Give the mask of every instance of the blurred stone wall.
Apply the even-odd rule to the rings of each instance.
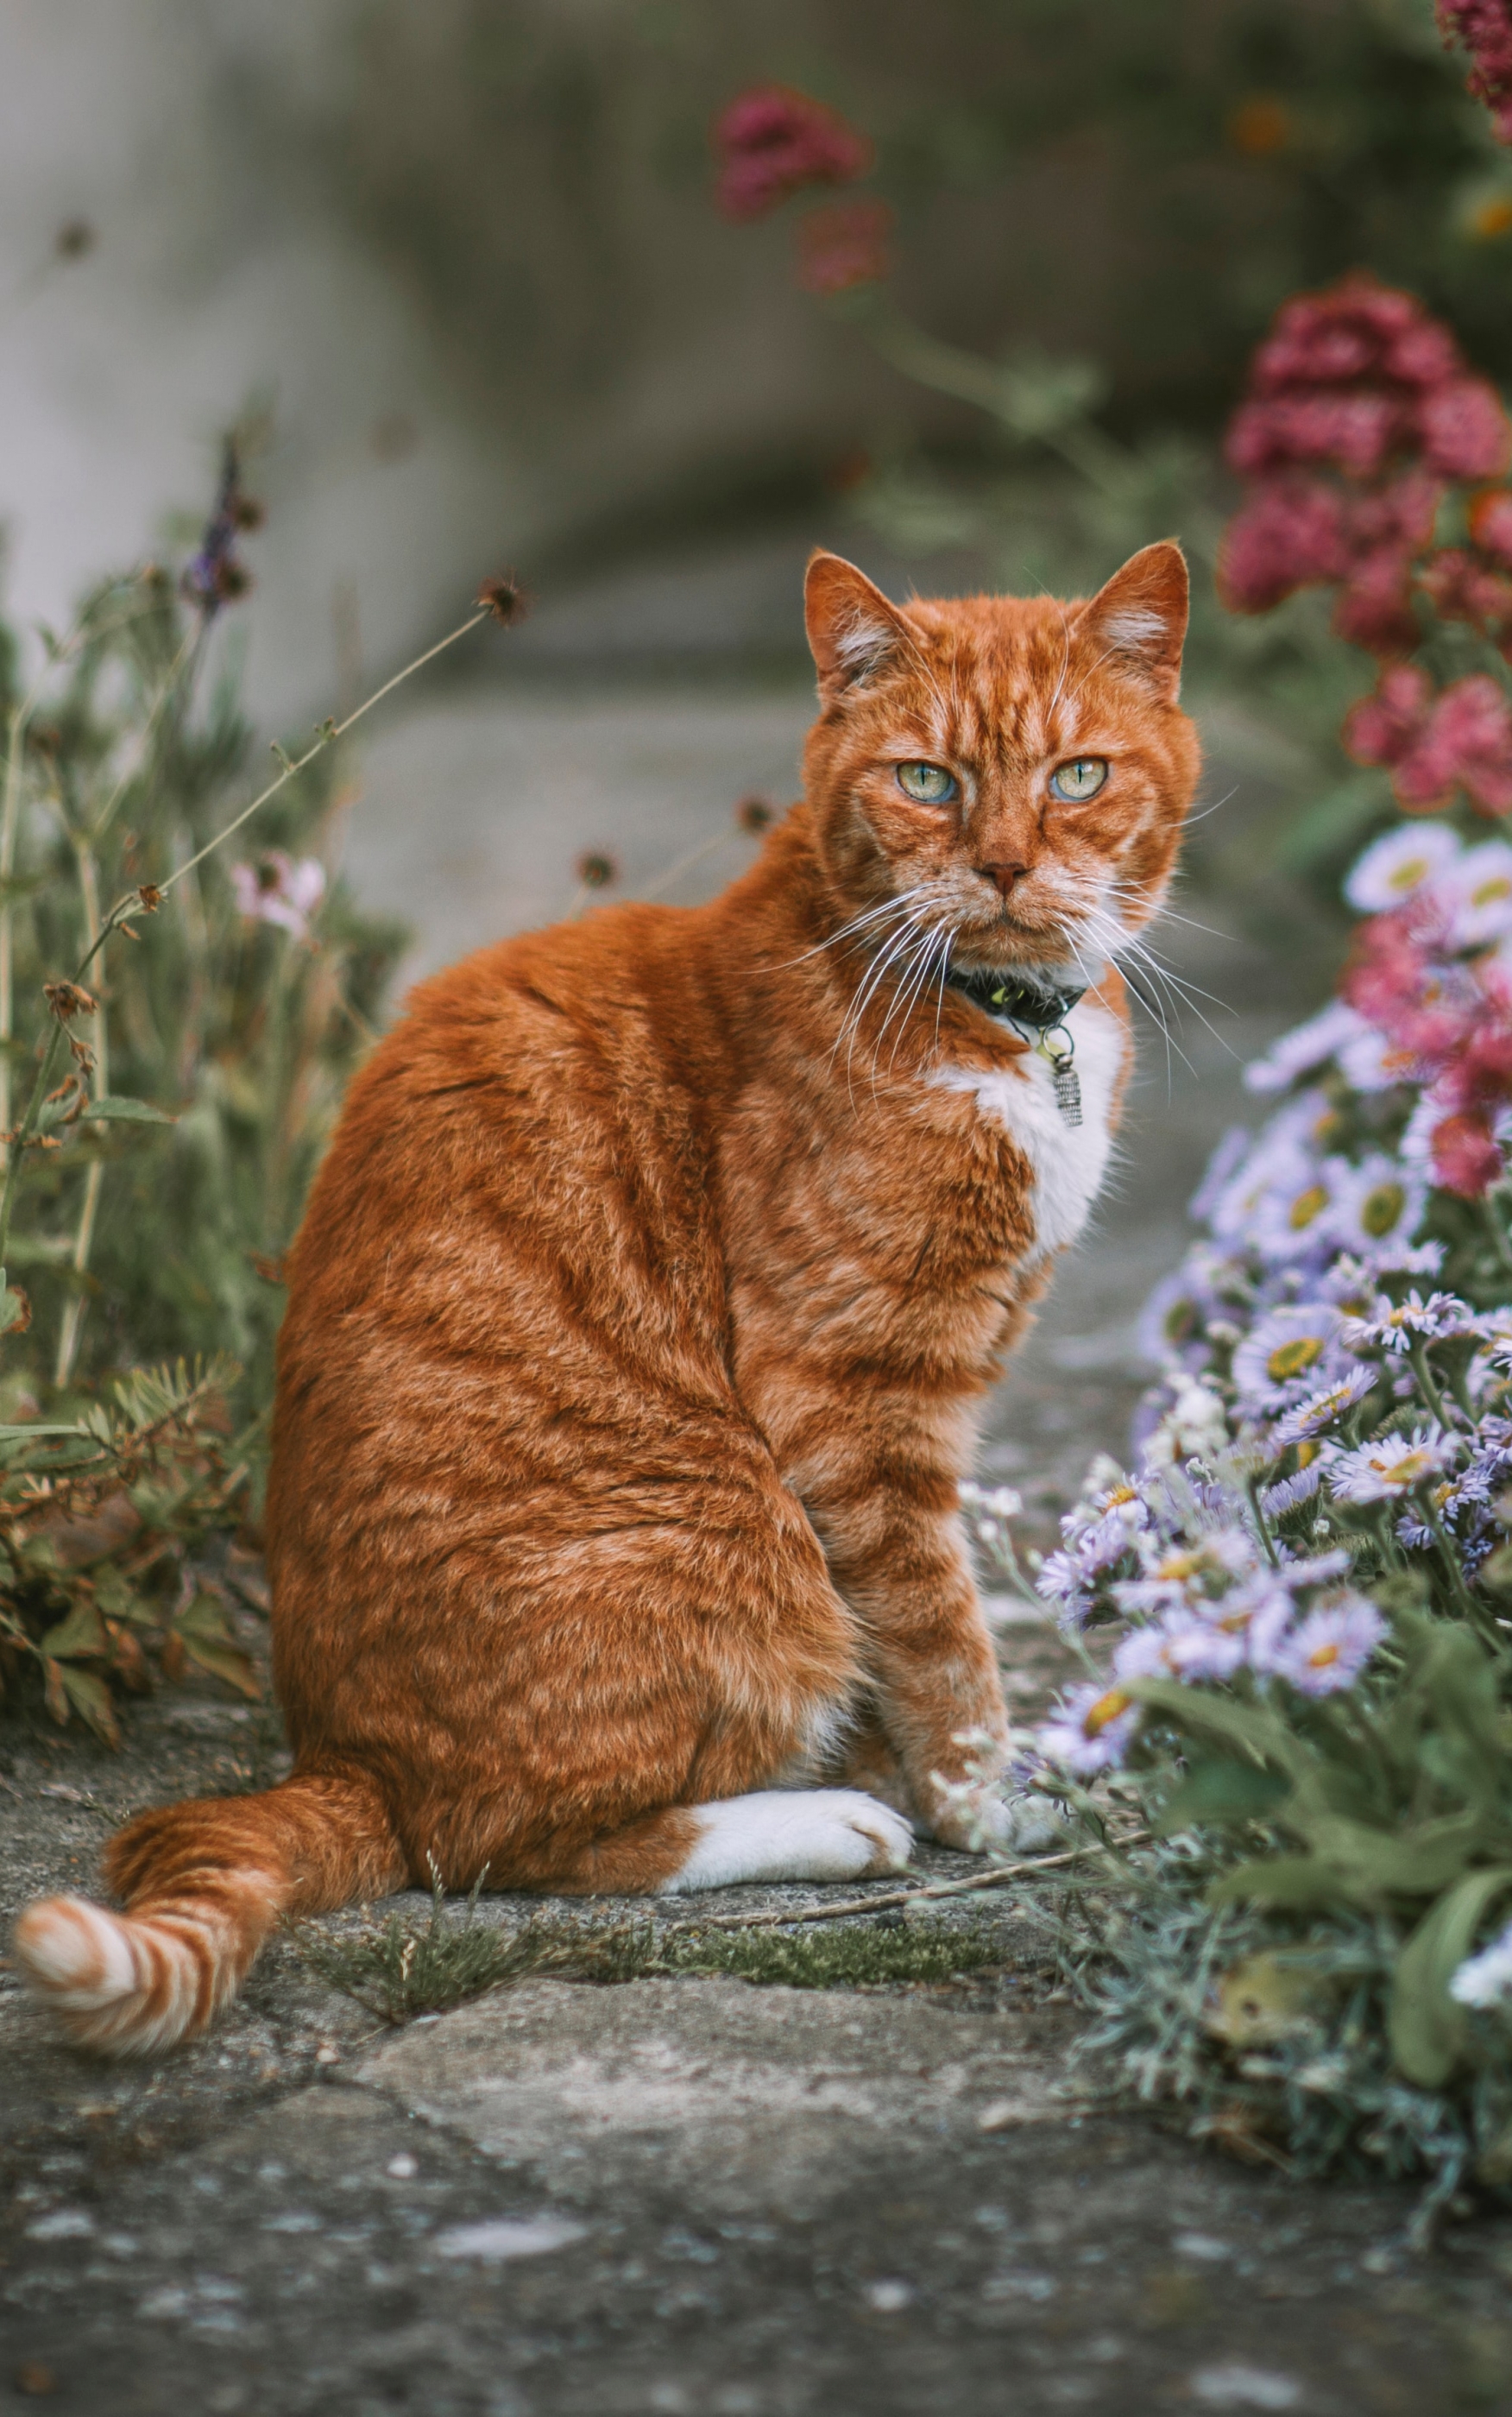
[[[171,506],[195,505],[212,482],[217,432],[251,399],[269,406],[274,441],[252,480],[269,504],[249,670],[254,703],[280,715],[327,700],[355,620],[366,662],[386,666],[452,616],[480,573],[507,559],[560,586],[581,565],[692,540],[733,516],[800,512],[858,447],[978,442],[973,417],[895,378],[843,320],[794,289],[787,222],[732,229],[711,208],[707,121],[749,81],[785,79],[832,98],[882,138],[881,187],[900,208],[900,296],[943,335],[996,349],[1030,341],[1098,358],[1121,409],[1212,418],[1245,347],[1291,281],[1393,247],[1394,207],[1412,213],[1414,166],[1392,127],[1429,125],[1440,185],[1475,116],[1435,48],[1429,0],[9,0],[0,18],[0,515],[9,529],[12,604],[58,618],[85,577],[139,554]]]

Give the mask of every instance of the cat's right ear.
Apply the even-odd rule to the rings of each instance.
[[[902,616],[858,569],[836,555],[819,550],[809,558],[805,584],[805,616],[808,639],[817,670],[821,698],[827,706],[850,688],[872,678],[911,644],[912,635]]]

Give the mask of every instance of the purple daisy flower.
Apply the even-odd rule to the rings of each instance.
[[[1326,1379],[1338,1357],[1338,1340],[1342,1323],[1339,1312],[1329,1303],[1314,1301],[1274,1309],[1259,1320],[1233,1354],[1232,1377],[1242,1407],[1262,1412],[1284,1409],[1297,1399],[1299,1391],[1316,1388],[1321,1377]]]
[[[1351,1352],[1380,1350],[1398,1355],[1406,1354],[1415,1342],[1427,1343],[1479,1333],[1476,1316],[1468,1304],[1452,1294],[1434,1292],[1425,1301],[1414,1288],[1402,1303],[1395,1305],[1383,1297],[1368,1316],[1346,1320],[1342,1339]]]
[[[1321,1391],[1313,1393],[1284,1413],[1272,1431],[1271,1442],[1278,1449],[1313,1438],[1339,1421],[1375,1388],[1378,1374],[1372,1367],[1357,1366]]]
[[[1141,1709],[1118,1685],[1103,1688],[1089,1683],[1074,1690],[1062,1702],[1052,1718],[1037,1729],[1035,1743],[1042,1757],[1080,1776],[1088,1777],[1122,1764],[1139,1724]]]
[[[1402,1499],[1447,1471],[1453,1456],[1453,1445],[1435,1422],[1405,1436],[1382,1436],[1352,1452],[1328,1450],[1327,1472],[1331,1492],[1341,1500],[1362,1504]]]
[[[1260,1510],[1267,1519],[1278,1519],[1313,1498],[1319,1491],[1322,1483],[1322,1467],[1316,1464],[1263,1489],[1259,1496]]]
[[[1347,1591],[1301,1619],[1275,1653],[1274,1667],[1299,1693],[1317,1697],[1344,1690],[1355,1682],[1385,1634],[1387,1625],[1377,1608],[1362,1596]]]

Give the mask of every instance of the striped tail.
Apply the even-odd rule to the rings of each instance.
[[[317,1912],[403,1885],[407,1871],[379,1788],[366,1773],[300,1773],[262,1796],[190,1801],[148,1812],[118,1833],[105,1854],[106,1879],[126,1902],[119,1915],[74,1896],[47,1898],[27,1908],[17,1927],[14,1945],[24,1975],[80,2045],[109,2056],[154,2055],[200,2031],[232,2000],[269,1930],[285,1915]]]

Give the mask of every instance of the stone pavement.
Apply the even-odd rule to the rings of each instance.
[[[277,1941],[219,2031],[159,2067],[100,2068],[61,2046],[0,1967],[0,2412],[42,2402],[80,2417],[825,2417],[1294,2409],[1305,2417],[1512,2408],[1512,2226],[1452,2226],[1431,2259],[1401,2257],[1402,2193],[1310,2189],[1204,2154],[1147,2114],[1108,2107],[1068,2057],[1078,2026],[1023,1919],[991,1897],[956,1921],[990,1926],[996,1959],[956,1979],[820,1992],[685,1976],[600,1985],[539,1979],[395,2030],[316,1976],[295,1938]],[[563,905],[577,849],[609,844],[642,888],[715,832],[745,791],[787,795],[808,697],[708,686],[589,701],[552,689],[423,705],[374,747],[349,854],[364,895],[421,923],[420,964]],[[1119,1448],[1141,1377],[1132,1336],[1140,1300],[1183,1246],[1182,1204],[1239,1092],[1236,1064],[1309,997],[1254,947],[1172,923],[1172,954],[1234,1009],[1222,1044],[1188,1018],[1172,1081],[1148,1033],[1118,1181],[991,1411],[986,1466],[1021,1487],[1045,1537],[1094,1448]],[[88,1886],[98,1844],[128,1810],[177,1796],[264,1786],[286,1764],[274,1714],[221,1700],[207,1681],[129,1707],[123,1752],[11,1720],[0,1732],[0,1913],[45,1889]],[[1019,1622],[1002,1628],[1009,1688],[1028,1707],[1056,1675],[1053,1637]],[[742,860],[734,841],[683,876],[686,896]],[[730,1895],[659,1909],[658,1923],[729,1912]],[[739,1892],[744,1907],[794,1908],[814,1892]],[[517,1927],[522,1901],[493,1898],[477,1919]],[[311,1928],[350,1941],[368,1919],[358,1910]],[[959,1877],[963,1860],[928,1850],[924,1877]],[[597,1923],[646,1912],[612,1903],[586,1909]]]

